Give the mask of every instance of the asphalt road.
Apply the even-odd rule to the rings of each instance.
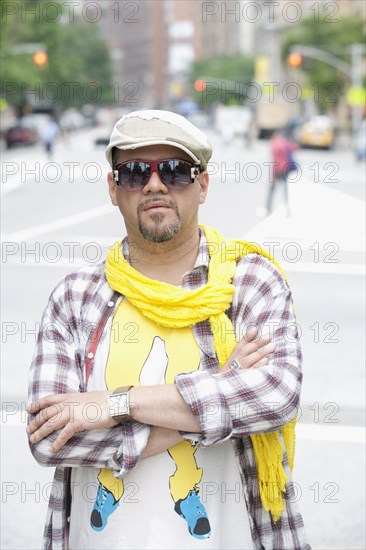
[[[249,151],[239,139],[226,147],[219,137],[210,132],[215,151],[210,168],[211,186],[208,200],[201,210],[201,222],[215,226],[229,237],[239,236],[262,243],[273,252],[286,271],[293,291],[304,356],[304,382],[294,478],[298,487],[298,498],[313,549],[362,549],[366,547],[364,528],[364,366],[364,243],[363,239],[365,166],[354,161],[352,153],[340,145],[335,151],[301,151],[296,155],[301,169],[290,186],[292,217],[285,217],[280,192],[277,197],[273,214],[266,218],[259,217],[266,195],[269,156],[266,142],[258,142]],[[39,549],[52,472],[37,465],[28,452],[24,429],[28,370],[34,347],[38,322],[51,290],[61,277],[84,263],[95,263],[104,258],[107,247],[124,235],[124,226],[118,210],[110,205],[105,177],[108,166],[101,149],[94,146],[94,138],[104,132],[102,128],[77,133],[58,143],[52,160],[47,159],[40,146],[3,152],[1,189],[2,201],[2,362],[1,377],[2,399],[1,461],[2,467],[2,512],[1,549]]]

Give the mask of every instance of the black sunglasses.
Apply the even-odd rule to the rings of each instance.
[[[148,182],[153,172],[156,171],[160,179],[165,186],[170,189],[182,189],[193,183],[195,179],[199,174],[199,164],[194,164],[184,160],[176,159],[168,159],[166,160],[153,161],[131,160],[118,164],[113,172],[115,182],[119,186],[129,191],[141,190]]]

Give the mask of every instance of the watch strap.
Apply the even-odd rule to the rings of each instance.
[[[125,393],[129,391],[129,390],[135,386],[131,385],[128,385],[130,386],[125,386],[117,388],[114,391],[113,389],[113,394]]]

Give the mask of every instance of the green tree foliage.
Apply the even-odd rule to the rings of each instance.
[[[299,44],[317,47],[339,58],[346,62],[351,63],[350,46],[354,43],[365,44],[365,23],[362,17],[356,16],[339,18],[336,22],[324,21],[324,17],[319,17],[318,23],[312,18],[304,19],[297,25],[286,32],[284,37],[282,50],[284,62],[292,46]],[[302,67],[295,70],[301,71],[308,85],[317,95],[315,96],[321,111],[326,111],[333,108],[351,85],[350,78],[325,62],[304,57]]]
[[[12,0],[12,13],[2,14],[0,31],[1,35],[1,97],[21,111],[30,105],[47,107],[56,110],[58,106],[78,106],[88,103],[113,100],[112,89],[112,69],[106,45],[99,35],[98,24],[84,20],[74,13],[70,21],[70,14],[63,14],[63,1],[54,0],[47,10],[42,9],[44,4],[37,0]],[[21,47],[34,44],[43,44],[49,60],[45,65],[37,66],[33,60],[33,53],[21,53]]]
[[[230,56],[220,56],[208,59],[195,63],[191,75],[191,85],[194,99],[201,103],[203,107],[214,102],[220,102],[224,104],[237,104],[244,103],[246,96],[246,90],[249,83],[253,81],[254,69],[254,65],[253,60],[240,54]],[[201,79],[205,81],[207,85],[205,90],[200,91],[194,90],[194,82]]]

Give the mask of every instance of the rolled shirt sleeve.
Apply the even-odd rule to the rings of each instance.
[[[71,393],[85,391],[84,368],[83,332],[80,328],[80,302],[81,294],[78,289],[79,279],[68,275],[59,284],[52,293],[42,318],[35,351],[30,370],[28,403],[36,401],[47,395],[61,393]],[[136,466],[146,446],[150,432],[150,426],[133,421],[126,424],[107,429],[94,430],[77,433],[55,454],[48,449],[60,432],[56,431],[36,444],[29,443],[34,458],[43,466],[81,467],[94,467],[111,469],[116,477],[121,477]],[[34,415],[28,415],[30,420]]]
[[[237,342],[243,337],[249,327],[255,325],[262,336],[270,335],[276,349],[269,357],[269,364],[259,368],[246,369],[210,372],[201,370],[178,375],[175,380],[179,392],[200,423],[202,433],[196,434],[182,432],[183,437],[196,440],[200,445],[207,446],[222,442],[229,438],[274,431],[281,428],[296,416],[299,400],[302,379],[301,366],[302,359],[299,332],[294,313],[290,289],[282,275],[270,261],[258,255],[242,258],[233,281],[236,288],[230,315],[233,322]]]

